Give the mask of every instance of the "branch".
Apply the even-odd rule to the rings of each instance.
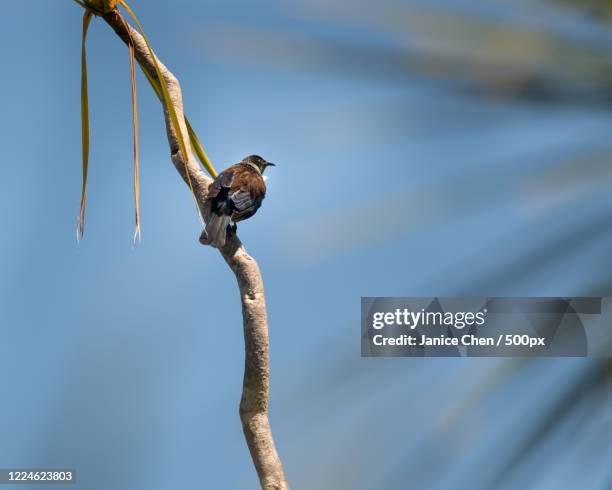
[[[257,262],[249,255],[235,233],[228,233],[227,245],[219,251],[236,276],[241,296],[245,345],[245,366],[242,397],[240,404],[240,416],[246,440],[263,489],[270,490],[289,490],[280,459],[276,451],[268,415],[269,391],[269,342],[267,314],[263,282]],[[193,157],[184,118],[181,87],[175,76],[158,60],[161,72],[167,84],[176,113],[180,122],[188,154],[186,163],[179,149],[178,140],[171,123],[168,108],[164,106],[165,119],[172,162],[183,179],[188,184],[187,171],[193,187],[197,203],[204,217],[211,213],[205,201],[209,185],[213,182],[202,170]],[[117,9],[103,16],[105,20],[126,44],[133,42],[137,60],[152,78],[159,83],[153,61],[143,39],[138,32],[127,23]]]
[[[208,187],[212,181],[202,170],[192,154],[190,140],[186,137],[188,133],[184,118],[184,114],[181,88],[177,79],[157,57],[160,70],[168,87],[174,108],[176,112],[184,139],[184,143],[187,150],[187,163],[179,150],[179,141],[171,122],[168,109],[164,104],[164,113],[168,140],[170,148],[172,161],[184,181],[188,184],[186,169],[189,174],[198,205],[204,215],[204,204]],[[145,42],[141,35],[127,23],[119,11],[115,9],[103,17],[127,46],[133,41],[136,58],[141,67],[148,73],[155,82],[159,84],[159,81],[152,57],[150,55]]]

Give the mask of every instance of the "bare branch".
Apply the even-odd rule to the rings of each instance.
[[[235,233],[228,233],[227,244],[220,252],[236,276],[241,296],[245,345],[245,367],[242,398],[240,404],[240,415],[246,440],[263,489],[270,490],[284,490],[290,488],[285,477],[281,461],[276,451],[268,415],[269,389],[269,339],[264,287],[258,264],[247,252]],[[177,136],[172,127],[167,107],[164,107],[166,126],[172,161],[183,179],[187,183],[186,168],[192,183],[197,203],[204,217],[210,213],[205,204],[208,186],[213,182],[201,169],[193,157],[187,131],[184,122],[184,114],[180,84],[174,75],[158,60],[161,72],[167,83],[173,104],[178,117],[188,153],[186,163],[180,151]],[[117,9],[103,17],[126,44],[133,41],[137,60],[153,79],[158,81],[154,64],[142,36],[126,22]]]
[[[177,170],[185,182],[189,183],[185,171],[187,167],[197,202],[204,215],[203,205],[207,192],[208,186],[212,181],[202,170],[193,156],[186,126],[184,119],[184,114],[181,88],[177,79],[157,57],[161,72],[166,82],[181,128],[187,153],[187,163],[179,151],[179,142],[172,125],[168,108],[164,106],[164,113],[167,131],[167,135],[171,153],[171,158]],[[159,83],[153,60],[141,35],[129,25],[118,10],[114,10],[104,16],[105,21],[110,25],[127,46],[133,40],[135,56],[140,65],[148,72],[152,79]]]

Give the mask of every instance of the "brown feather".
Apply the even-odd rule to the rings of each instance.
[[[234,222],[242,221],[252,216],[259,208],[265,196],[266,188],[265,182],[260,172],[249,164],[239,163],[231,166],[220,174],[214,182],[209,191],[208,199],[211,200],[211,209],[216,214],[221,214],[230,215]],[[242,195],[247,194],[248,198],[240,209],[236,207],[236,204],[232,197],[237,195]]]

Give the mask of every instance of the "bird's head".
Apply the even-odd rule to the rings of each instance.
[[[252,155],[245,157],[242,161],[242,163],[248,163],[256,166],[260,171],[263,175],[265,169],[269,166],[275,166],[275,163],[268,162],[261,157],[257,155]]]

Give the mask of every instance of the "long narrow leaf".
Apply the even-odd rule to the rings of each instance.
[[[82,140],[82,188],[80,210],[77,225],[77,240],[83,239],[85,220],[86,192],[89,158],[89,139],[90,135],[89,124],[88,84],[87,73],[86,48],[86,38],[92,15],[92,11],[85,11],[83,18],[81,72],[81,118]]]
[[[164,98],[165,104],[169,112],[171,123],[179,143],[179,150],[181,151],[185,164],[185,170],[186,178],[192,194],[200,220],[203,225],[203,219],[201,215],[187,166],[189,156],[187,152],[182,132],[176,111],[173,105],[167,85],[160,68],[159,64],[141,25],[138,19],[125,0],[119,0],[119,2],[128,12],[136,24],[145,42],[154,64],[156,72]]]
[[[216,178],[218,174],[204,150],[202,145],[197,135],[187,117],[185,115],[185,121],[189,134],[191,144],[196,155],[211,177]],[[163,95],[159,86],[146,70],[141,65],[141,70],[145,75],[151,86],[159,99],[163,102]]]
[[[213,178],[217,178],[217,173],[210,160],[205,152],[201,143],[196,133],[192,127],[186,116],[185,118],[185,122],[188,130],[190,141],[196,155],[207,171]]]
[[[133,118],[134,144],[134,189],[135,211],[135,231],[133,239],[135,244],[137,240],[141,240],[140,215],[139,208],[140,194],[139,190],[140,186],[139,181],[139,149],[138,126],[138,119],[137,96],[135,66],[134,47],[132,42],[129,43],[129,51],[131,75],[132,102]]]

